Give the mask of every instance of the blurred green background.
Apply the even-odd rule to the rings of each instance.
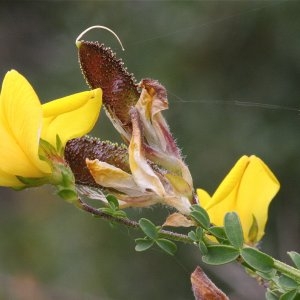
[[[113,48],[138,80],[147,77],[158,79],[168,90],[170,109],[165,115],[190,167],[196,187],[202,187],[212,193],[239,157],[244,154],[255,154],[263,159],[275,173],[282,185],[280,192],[271,205],[266,235],[262,243],[263,250],[284,261],[288,261],[286,251],[300,250],[299,233],[300,159],[299,155],[300,143],[300,35],[300,3],[296,1],[20,1],[0,2],[0,78],[13,67],[26,76],[35,88],[43,102],[87,89],[78,65],[75,39],[80,32],[91,25],[99,24],[110,27],[119,35],[126,49],[123,53],[116,41],[108,32],[95,30],[86,35],[85,39],[98,40]],[[263,299],[264,291],[235,264],[211,268],[203,265],[198,251],[191,246],[181,247],[174,258],[156,249],[141,254],[134,251],[134,232],[121,227],[112,227],[107,223],[77,210],[54,195],[52,188],[43,187],[19,192],[0,188],[0,299],[24,300],[31,299],[102,299],[107,300],[136,299],[193,299],[189,275],[199,263],[231,299]],[[104,113],[93,134],[105,139],[120,141]],[[133,218],[147,217],[159,223],[169,211],[159,208],[128,211]]]

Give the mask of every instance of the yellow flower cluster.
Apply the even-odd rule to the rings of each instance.
[[[65,97],[42,105],[34,90],[27,80],[16,71],[12,70],[7,73],[3,81],[0,97],[0,185],[9,187],[18,188],[25,187],[22,178],[48,178],[54,170],[51,158],[41,155],[41,141],[47,142],[56,150],[58,138],[63,148],[67,141],[73,138],[83,136],[91,130],[97,121],[102,103],[102,92],[99,88]],[[128,149],[131,174],[125,172],[104,162],[96,160],[92,161],[86,158],[87,165],[96,182],[105,187],[111,187],[124,196],[120,199],[133,206],[145,206],[160,202],[174,207],[183,214],[187,215],[192,204],[192,181],[189,171],[180,159],[172,144],[169,150],[166,141],[167,126],[159,113],[153,114],[151,121],[144,119],[144,101],[139,101],[136,106],[137,121],[132,116],[133,130],[131,141]],[[245,242],[254,243],[262,239],[267,218],[269,204],[280,188],[279,182],[262,160],[255,156],[242,156],[211,197],[203,188],[196,191],[201,205],[206,209],[213,224],[222,227],[224,216],[227,212],[235,211],[239,215],[244,232]],[[149,164],[141,146],[142,140],[139,122],[144,122],[144,130],[151,146],[154,150],[156,145],[151,143],[157,142],[163,150],[157,160],[165,161],[167,168],[174,165],[178,166],[177,172],[180,176],[162,173],[158,176]],[[149,97],[145,88],[141,96],[142,100],[147,96],[153,103],[158,103],[155,108],[165,109],[161,99],[154,96]],[[163,152],[167,150],[172,153],[164,156]],[[150,130],[156,130],[156,135]]]

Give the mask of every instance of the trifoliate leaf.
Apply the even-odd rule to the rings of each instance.
[[[239,217],[238,216],[235,212],[230,212],[225,215],[224,222],[224,226],[225,232],[231,245],[235,247],[236,248],[240,248],[243,246],[244,240],[243,236],[243,232]]]
[[[271,257],[264,253],[254,248],[244,248],[242,249],[241,249],[240,253],[245,262],[256,270],[260,271],[261,272],[271,272],[274,264],[274,260]]]

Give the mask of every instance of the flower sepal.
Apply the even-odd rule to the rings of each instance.
[[[55,172],[53,172],[52,176],[53,182],[52,184],[56,186],[58,196],[70,203],[76,203],[78,200],[78,196],[75,185],[75,179],[73,174],[70,168],[65,164],[64,164],[59,163],[54,165],[55,169],[54,168]]]
[[[49,184],[51,176],[48,176],[36,178],[29,178],[20,176],[16,176],[17,179],[22,183],[23,183],[23,186],[13,187],[12,188],[17,191],[32,187],[37,187],[45,184]]]
[[[75,185],[75,179],[72,170],[66,162],[64,158],[64,148],[62,143],[58,135],[56,137],[56,147],[55,147],[46,141],[42,139],[40,140],[39,155],[40,159],[46,162],[50,166],[51,170],[51,174],[46,174],[42,177],[30,178],[19,176],[16,177],[25,185],[14,189],[20,190],[25,188],[41,186],[41,185],[48,184],[52,185],[56,187],[58,196],[71,203],[78,200],[77,192]]]
[[[252,219],[253,217],[252,223],[249,230],[248,235],[248,243],[249,245],[253,245],[257,244],[257,241],[259,241],[258,235],[259,233],[259,229],[257,220],[254,214],[252,214]]]
[[[64,147],[62,142],[58,135],[56,137],[56,148],[46,141],[41,139],[40,144],[40,158],[47,161],[47,162],[51,167],[52,171],[50,175],[45,178],[48,182],[50,184],[56,187],[58,195],[65,200],[71,203],[78,200],[78,197],[75,185],[75,180],[74,175],[71,169],[64,159]]]

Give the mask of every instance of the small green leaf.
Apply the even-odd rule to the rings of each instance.
[[[106,207],[99,209],[101,211],[114,217],[122,218],[126,217],[126,213],[125,212],[120,210],[116,210],[116,209],[113,204],[108,207]]]
[[[119,203],[116,197],[112,195],[110,195],[110,194],[106,196],[106,199],[110,205],[116,209],[120,208],[119,207]]]
[[[277,271],[274,269],[273,268],[271,272],[261,272],[257,271],[256,274],[265,279],[269,281],[272,280],[274,281],[275,277],[276,277]]]
[[[120,218],[126,218],[127,216],[126,212],[121,210],[117,210],[116,212],[115,210],[114,216]]]
[[[288,289],[293,289],[297,287],[298,285],[296,281],[286,276],[283,275],[279,277],[278,282],[280,286]]]
[[[191,240],[195,242],[199,240],[198,239],[196,233],[194,231],[190,231],[189,233],[188,231],[188,236]]]
[[[198,244],[200,251],[202,254],[202,255],[206,255],[208,252],[208,250],[206,245],[201,239]]]
[[[140,227],[142,230],[150,239],[155,240],[158,238],[158,230],[156,226],[149,220],[144,218],[143,218],[139,220],[139,223]]]
[[[196,230],[196,235],[198,239],[199,240],[203,239],[204,233],[203,234],[203,229],[201,227],[197,227]]]
[[[152,240],[141,238],[137,238],[139,239],[135,239],[136,244],[135,249],[135,250],[139,252],[144,251],[150,248],[154,243],[154,241]]]
[[[233,247],[228,245],[211,245],[207,246],[208,253],[202,257],[203,262],[208,264],[215,265],[219,265],[228,263],[235,260],[239,255],[239,251]]]
[[[230,212],[225,215],[224,220],[224,226],[225,232],[232,246],[236,248],[240,248],[243,246],[244,240],[243,236],[243,232],[239,217],[238,217],[237,213],[233,212]]]
[[[60,138],[59,135],[56,135],[56,148],[57,152],[63,156],[64,147]]]
[[[191,207],[192,211],[190,214],[191,217],[200,225],[204,228],[207,229],[210,225],[210,220],[208,214],[205,209],[204,209],[198,205],[194,205]]]
[[[156,242],[156,243],[160,248],[166,252],[171,255],[174,255],[176,252],[177,251],[177,247],[175,243],[169,240],[163,238],[159,238]]]
[[[228,239],[227,238],[225,231],[223,227],[215,226],[213,226],[209,228],[208,231],[209,232],[220,242],[222,242]]]
[[[271,257],[264,253],[254,248],[245,248],[241,249],[240,253],[245,262],[256,270],[257,270],[264,273],[271,272],[274,264],[274,260]]]
[[[290,257],[297,268],[298,269],[300,269],[300,254],[294,251],[289,251],[291,252],[287,252]]]
[[[293,300],[300,299],[297,297],[297,293],[299,295],[297,292],[297,290],[292,290],[290,291],[289,291],[280,296],[279,300]]]
[[[278,300],[278,299],[277,295],[272,292],[273,291],[267,290],[266,295],[265,293],[266,300]]]

